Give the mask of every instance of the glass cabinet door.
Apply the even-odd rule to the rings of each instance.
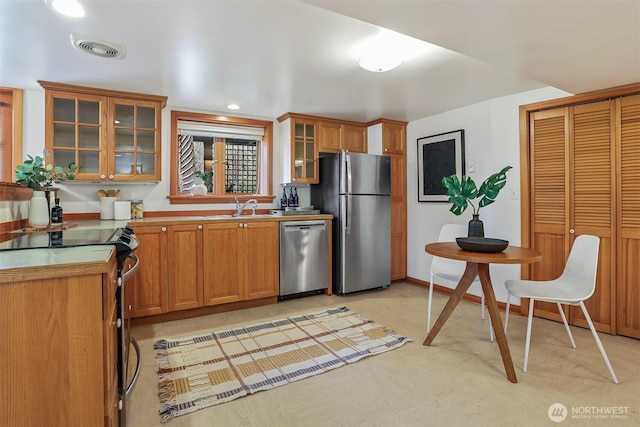
[[[155,179],[159,165],[158,157],[160,149],[159,128],[160,110],[157,104],[124,99],[111,99],[114,153],[112,160],[112,169],[116,177],[125,179],[129,178],[136,179],[143,177],[147,179]]]
[[[294,181],[301,182],[318,183],[317,165],[318,155],[318,147],[317,132],[318,126],[317,122],[313,122],[294,120],[293,127],[293,132],[294,136],[293,141],[293,172],[292,177]]]
[[[51,163],[58,166],[65,167],[74,161],[78,167],[76,178],[81,179],[99,179],[101,171],[106,167],[103,151],[106,145],[106,135],[104,127],[104,118],[106,101],[105,97],[51,92],[47,98],[51,107],[47,111],[48,118],[47,123],[49,137],[46,144],[47,150],[53,155],[53,159],[47,159],[47,163]]]

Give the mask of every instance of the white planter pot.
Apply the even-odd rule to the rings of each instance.
[[[29,207],[28,220],[30,226],[35,227],[46,227],[49,223],[49,215],[47,201],[44,191],[33,191],[32,199],[31,199]]]

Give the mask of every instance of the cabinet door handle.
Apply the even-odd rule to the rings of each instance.
[[[122,322],[120,318],[119,317],[116,321],[116,325],[118,329],[119,328],[122,326]]]
[[[106,177],[105,175],[100,175],[100,177],[103,181]]]
[[[122,285],[122,279],[123,278],[119,277],[117,279],[117,287],[121,287]]]
[[[574,234],[575,232],[575,230],[574,229],[570,229],[569,232],[570,234]]]
[[[198,227],[197,228],[201,230],[202,228],[203,230],[203,226],[202,225],[198,225]]]
[[[114,175],[109,175],[109,179],[112,180],[114,179]]]
[[[166,232],[167,230],[167,228],[166,227],[162,227],[161,230],[162,232]]]
[[[244,226],[242,225],[244,224],[240,223],[238,224],[239,228],[242,228]]]

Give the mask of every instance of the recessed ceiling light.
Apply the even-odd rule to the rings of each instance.
[[[238,110],[240,108],[239,105],[235,104],[229,104],[227,107],[228,109],[233,110]]]
[[[77,0],[45,0],[45,3],[59,13],[66,16],[76,18],[83,17],[85,14],[84,8],[82,6]]]

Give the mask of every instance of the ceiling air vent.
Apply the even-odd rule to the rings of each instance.
[[[75,34],[71,34],[70,38],[73,45],[78,50],[97,56],[107,58],[123,58],[125,55],[125,49],[124,45],[107,41],[94,39],[88,37]]]

